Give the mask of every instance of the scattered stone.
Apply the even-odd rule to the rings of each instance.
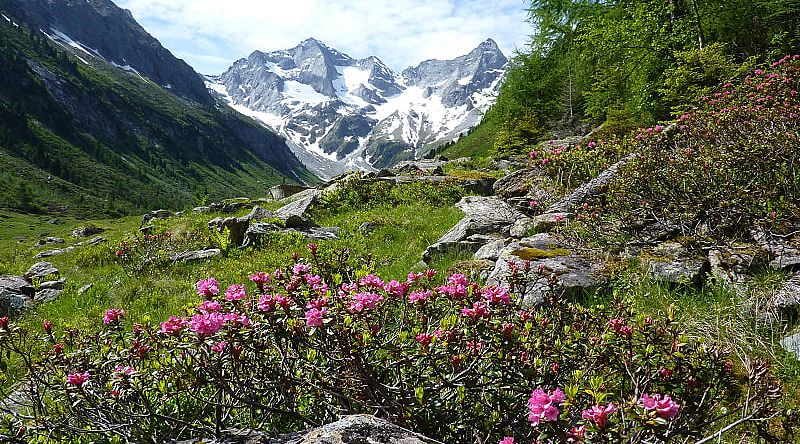
[[[139,232],[143,234],[144,235],[150,235],[154,233],[155,232],[155,228],[153,225],[149,225],[144,227],[139,228]]]
[[[94,284],[90,283],[83,286],[78,289],[78,293],[79,295],[83,295],[85,293],[93,287],[93,285]]]
[[[230,217],[226,218],[217,217],[208,222],[208,229],[223,233],[227,228],[228,232],[228,240],[230,244],[238,247],[242,245],[244,240],[245,234],[250,224],[249,220],[245,218]]]
[[[382,225],[378,222],[370,221],[362,223],[359,227],[359,233],[364,234],[366,234],[365,235],[370,233]]]
[[[745,250],[722,246],[710,250],[708,254],[708,260],[712,276],[722,282],[729,284],[739,284],[743,283],[748,279],[750,268],[754,261],[754,256],[745,252]]]
[[[96,237],[91,239],[91,240],[75,244],[75,246],[92,246],[107,242],[107,241],[108,240],[103,237],[100,236]]]
[[[64,290],[58,289],[43,289],[36,292],[34,297],[34,301],[36,304],[50,302],[58,298]]]
[[[105,230],[101,227],[93,226],[83,226],[81,227],[76,227],[72,232],[72,236],[77,238],[86,237],[101,233]]]
[[[378,178],[387,177],[392,177],[396,175],[395,173],[388,169],[381,169],[376,173],[376,177]]]
[[[329,240],[338,239],[341,231],[340,227],[300,227],[298,228],[290,228],[282,231],[285,233],[293,233],[291,232],[299,233],[304,236],[308,240]]]
[[[173,262],[184,261],[188,262],[193,261],[207,259],[221,254],[221,249],[207,249],[205,250],[190,251],[171,255],[170,258]]]
[[[527,217],[525,217],[518,220],[510,227],[509,232],[510,236],[517,238],[521,238],[526,237],[535,226],[535,221]]]
[[[38,262],[30,267],[28,271],[24,275],[25,278],[29,280],[37,279],[41,279],[51,275],[58,275],[60,271],[49,262]]]
[[[0,277],[0,315],[5,316],[18,314],[32,307],[35,290],[28,280],[23,277],[6,275]]]
[[[636,153],[632,153],[623,158],[591,180],[582,185],[560,201],[550,206],[546,212],[549,213],[567,213],[571,212],[587,200],[602,193],[606,187],[614,178],[619,170],[623,167],[630,161],[639,155]]]
[[[538,232],[547,232],[558,226],[559,224],[563,224],[569,221],[571,215],[568,213],[546,213],[533,217],[533,228]]]
[[[478,249],[474,256],[474,259],[479,260],[486,260],[494,262],[498,259],[502,251],[506,245],[506,240],[498,238],[494,240],[487,243]]]
[[[166,219],[174,216],[175,214],[171,211],[163,209],[159,209],[150,212],[144,215],[140,226],[143,226],[149,223],[150,221],[160,219]]]
[[[295,432],[276,436],[270,433],[252,430],[236,430],[228,433],[220,439],[194,439],[177,443],[180,444],[374,444],[443,444],[370,415],[352,415],[346,416],[335,422],[301,432]]]
[[[526,195],[531,187],[537,179],[541,178],[541,170],[533,168],[525,168],[513,172],[498,180],[494,183],[493,188],[494,192],[497,196],[505,198],[522,196]]]
[[[591,261],[574,252],[548,233],[541,233],[511,243],[501,250],[494,267],[486,283],[511,287],[509,279],[512,269],[511,262],[518,268],[519,272],[523,273],[525,260],[529,262],[528,278],[524,288],[514,288],[514,292],[522,301],[523,305],[528,307],[542,305],[550,294],[559,297],[571,296],[605,284],[605,279],[600,273],[602,265]]]
[[[799,333],[783,338],[780,342],[781,346],[788,352],[794,354],[797,359],[800,360],[800,333]]]
[[[704,259],[699,259],[691,256],[686,248],[674,241],[668,241],[659,245],[655,250],[653,255],[647,255],[642,262],[646,265],[649,272],[656,280],[673,284],[691,284],[698,285],[702,283],[705,277],[706,272],[709,271],[708,262]]]
[[[47,237],[39,240],[37,244],[37,245],[58,244],[62,244],[66,242],[63,238],[53,237]]]
[[[399,175],[408,174],[419,174],[431,176],[441,176],[443,173],[443,167],[447,162],[439,160],[432,160],[422,159],[424,160],[412,161],[406,161],[398,163],[392,170],[394,172]]]
[[[264,209],[257,205],[251,210],[251,212],[247,215],[243,217],[248,221],[257,221],[267,219],[275,218],[275,215],[271,211]]]
[[[44,282],[40,284],[39,289],[40,290],[46,289],[50,289],[63,290],[66,282],[65,277],[60,279],[51,281]]]
[[[27,237],[25,236],[16,236],[15,239],[18,243],[21,243],[27,240]]]
[[[314,189],[310,189],[297,194],[298,199],[282,207],[275,212],[275,216],[283,221],[287,228],[305,227],[315,225],[307,217],[307,212],[312,205],[318,202],[321,192]]]
[[[48,224],[57,225],[62,223],[61,219],[55,218],[47,221]]]
[[[434,244],[428,247],[423,254],[423,260],[428,264],[435,254],[443,254],[450,251],[468,251],[474,253],[482,246],[486,244],[489,240],[482,242],[468,239],[468,237],[475,234],[492,235],[496,238],[508,236],[510,228],[517,220],[525,216],[497,197],[489,197],[467,196],[455,205],[466,215],[450,230],[446,233]]]
[[[70,246],[62,249],[56,249],[43,251],[38,253],[33,257],[37,259],[50,257],[66,253],[74,250],[75,248],[74,246]]]
[[[772,260],[770,261],[769,266],[775,269],[780,269],[800,265],[800,249],[790,243],[790,236],[786,236],[776,235],[769,232],[762,227],[757,226],[750,230],[753,239],[761,248],[769,253]]]
[[[280,231],[280,227],[274,224],[269,223],[255,222],[249,226],[245,234],[242,248],[259,245],[266,234],[270,233]]]
[[[198,214],[202,214],[209,213],[213,210],[208,206],[199,206],[192,209],[193,213]]]
[[[270,188],[270,193],[271,197],[275,200],[279,200],[296,194],[302,191],[309,189],[309,187],[299,185],[287,184],[280,184]]]

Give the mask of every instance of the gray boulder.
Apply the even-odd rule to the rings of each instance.
[[[529,307],[543,304],[549,295],[560,297],[570,296],[605,284],[605,279],[600,272],[603,264],[594,262],[573,251],[548,233],[541,233],[536,235],[513,242],[501,250],[494,268],[487,279],[487,283],[508,287],[519,297],[524,305]],[[524,277],[524,283],[520,284],[511,280],[512,263],[516,266],[520,277]],[[529,263],[525,272],[525,261]]]
[[[22,277],[5,275],[0,277],[0,315],[6,316],[18,314],[32,307],[34,294],[34,289],[28,280]]]
[[[241,430],[230,433],[225,437],[218,440],[196,440],[184,441],[179,444],[330,444],[443,444],[370,415],[352,415],[343,417],[338,421],[302,432],[296,432],[277,436],[264,432],[249,430]]]
[[[76,227],[72,232],[72,236],[78,238],[92,236],[92,235],[101,233],[105,230],[103,228],[95,226],[83,226],[81,227]]]
[[[434,160],[422,159],[424,160],[412,161],[405,161],[398,163],[391,171],[398,175],[411,174],[417,174],[433,176],[439,176],[443,174],[443,166],[448,162],[439,160]]]
[[[766,317],[768,321],[776,321],[785,317],[789,317],[797,314],[800,309],[800,272],[793,275],[776,291],[772,294],[767,304],[767,312],[769,316]]]
[[[730,284],[740,284],[745,282],[749,277],[750,273],[750,269],[755,259],[753,255],[748,253],[747,249],[723,246],[709,250],[708,257],[709,264],[712,276],[723,283]]]
[[[509,232],[510,236],[518,239],[521,238],[526,237],[529,232],[535,227],[535,221],[528,217],[524,217],[519,219],[510,227]]]
[[[775,269],[781,269],[800,265],[800,248],[791,243],[791,236],[786,236],[776,235],[769,232],[762,227],[758,226],[752,228],[750,234],[756,244],[768,253],[771,259],[769,266]]]
[[[52,288],[48,288],[46,289],[42,289],[37,291],[34,297],[34,302],[38,304],[40,303],[44,303],[52,301],[58,298],[63,291],[64,290]]]
[[[208,222],[208,229],[221,233],[228,229],[228,241],[230,244],[238,247],[242,245],[244,240],[245,234],[249,226],[250,221],[244,218],[229,217],[225,218],[218,217]]]
[[[309,189],[308,187],[304,186],[288,184],[280,184],[274,186],[270,188],[270,193],[271,197],[275,200],[280,200],[298,193],[305,190]]]
[[[24,277],[30,280],[35,279],[41,279],[51,275],[58,275],[60,271],[49,262],[38,262],[30,267],[28,271],[24,275]]]
[[[668,241],[657,246],[652,255],[649,255],[643,262],[650,274],[657,280],[672,284],[691,284],[698,285],[702,283],[709,268],[708,263],[705,259],[701,259],[691,256],[688,250],[680,244],[672,241]]]
[[[58,244],[62,244],[66,242],[63,238],[53,237],[45,237],[47,238],[41,239],[37,242],[37,245]]]
[[[298,233],[304,236],[308,240],[329,240],[338,239],[342,230],[338,227],[300,227],[298,228],[290,228],[282,231],[285,233]]]
[[[57,280],[44,282],[39,285],[39,290],[52,289],[59,290],[63,290],[66,282],[66,278],[62,278]]]
[[[175,215],[172,211],[167,210],[163,209],[159,209],[150,212],[144,215],[140,226],[146,226],[150,221],[160,219],[166,219]]]
[[[245,233],[242,248],[259,245],[263,238],[269,233],[280,231],[282,229],[275,224],[259,222],[255,222],[250,225]]]
[[[434,244],[428,247],[423,254],[423,260],[429,264],[435,254],[443,254],[449,251],[468,251],[475,253],[479,248],[487,243],[489,239],[481,238],[467,239],[473,235],[491,235],[495,238],[508,236],[510,228],[518,219],[524,218],[524,215],[510,206],[505,202],[496,197],[489,197],[467,196],[455,205],[466,215],[452,228],[446,233]]]
[[[474,255],[474,259],[479,260],[485,260],[493,262],[497,261],[502,251],[506,245],[506,240],[499,238],[482,245]]]
[[[799,333],[783,338],[780,342],[781,346],[788,352],[795,355],[795,356],[800,361],[800,333]]]
[[[526,195],[528,191],[537,180],[541,178],[542,174],[540,170],[535,168],[524,168],[519,170],[515,171],[496,181],[493,186],[494,193],[498,196],[503,198],[518,197]]]
[[[275,212],[275,216],[283,221],[287,228],[305,227],[315,225],[308,218],[307,213],[311,206],[318,202],[322,192],[312,189],[297,194],[298,199],[280,208]]]

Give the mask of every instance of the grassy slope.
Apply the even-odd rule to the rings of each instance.
[[[438,153],[452,159],[463,157],[471,157],[484,158],[489,157],[491,151],[494,146],[499,128],[499,124],[496,119],[492,117],[489,114],[483,121],[465,136],[460,138],[457,143]]]

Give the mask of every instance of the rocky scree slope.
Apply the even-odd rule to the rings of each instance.
[[[452,140],[480,122],[483,114],[494,101],[508,62],[493,40],[487,39],[468,54],[451,60],[428,60],[399,74],[394,72],[375,56],[357,60],[330,47],[311,37],[292,49],[266,53],[258,51],[234,63],[229,70],[218,76],[209,76],[207,86],[237,110],[252,116],[287,137],[295,153],[314,173],[327,178],[348,170],[382,168],[404,160],[419,158],[438,144]]]

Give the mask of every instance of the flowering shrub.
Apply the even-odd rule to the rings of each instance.
[[[655,221],[665,221],[688,234],[699,232],[717,237],[745,235],[753,224],[764,224],[776,231],[789,230],[800,214],[800,172],[797,161],[800,133],[800,56],[786,56],[765,69],[758,69],[737,83],[727,83],[719,86],[715,93],[705,97],[699,108],[681,115],[670,129],[659,126],[642,130],[626,140],[641,155],[625,167],[609,190],[607,210],[631,228]]]
[[[274,272],[254,272],[248,281],[221,286],[215,279],[204,277],[196,283],[198,298],[195,307],[155,325],[127,323],[123,309],[108,309],[96,332],[45,327],[45,331],[26,331],[7,319],[0,319],[0,350],[5,358],[23,357],[33,387],[31,409],[14,409],[11,434],[46,435],[53,440],[159,442],[198,436],[213,436],[230,427],[259,427],[278,432],[297,430],[337,419],[342,414],[370,412],[442,441],[464,443],[553,441],[590,442],[659,442],[698,437],[724,417],[723,408],[736,412],[739,383],[725,353],[708,344],[691,343],[671,319],[651,319],[633,314],[625,303],[588,308],[562,300],[551,300],[542,308],[522,308],[505,288],[480,285],[457,273],[443,279],[433,270],[409,274],[404,280],[387,280],[343,264],[340,256],[309,246],[311,255]],[[748,383],[748,404],[765,411],[770,408],[767,384],[753,378]],[[28,344],[44,340],[48,348],[32,358]]]
[[[618,140],[615,138],[610,140],[593,140],[572,144],[557,145],[554,141],[545,141],[529,152],[529,161],[540,168],[562,189],[571,190],[593,178],[619,159],[624,151]]]

